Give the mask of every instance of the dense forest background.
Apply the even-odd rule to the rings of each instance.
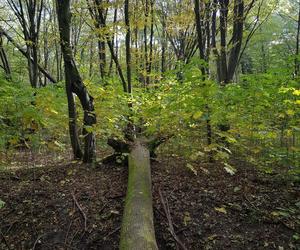
[[[300,2],[296,0],[147,0],[66,0],[62,1],[42,0],[0,0],[0,169],[19,168],[23,159],[40,166],[57,161],[93,163],[115,161],[120,164],[127,159],[131,152],[131,145],[139,139],[146,143],[152,159],[177,159],[186,170],[196,176],[211,169],[200,164],[221,165],[221,175],[236,176],[245,166],[254,166],[254,170],[293,185],[300,182]],[[294,234],[294,240],[299,240],[299,234]],[[216,208],[223,213],[225,208]]]
[[[193,1],[131,1],[129,7],[131,70],[131,81],[127,82],[126,59],[126,26],[124,20],[123,1],[74,1],[71,8],[71,33],[70,42],[74,59],[84,83],[93,97],[98,121],[95,125],[88,127],[97,137],[97,147],[106,147],[106,139],[112,136],[123,138],[126,125],[129,119],[143,127],[143,133],[171,137],[168,146],[172,152],[186,157],[206,159],[211,152],[215,158],[226,162],[233,150],[238,157],[271,171],[278,165],[284,165],[289,173],[299,171],[299,91],[298,72],[299,36],[298,19],[299,5],[297,1],[243,1],[243,13],[235,13],[234,2],[226,3],[226,26],[222,32],[220,6],[224,3],[216,1],[200,1],[198,17],[200,26],[196,25]],[[5,153],[19,146],[35,150],[64,150],[69,147],[68,136],[68,104],[64,86],[64,72],[56,10],[54,1],[1,1],[1,130],[0,149]],[[223,60],[228,61],[226,71],[231,72],[228,79],[222,75]],[[240,27],[236,27],[238,15],[242,15]],[[198,26],[201,36],[199,56]],[[126,103],[130,100],[134,104],[131,110]],[[132,87],[133,91],[126,91],[129,83]],[[83,119],[79,112],[78,119]]]

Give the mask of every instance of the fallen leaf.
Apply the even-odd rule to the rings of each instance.
[[[188,169],[192,171],[194,175],[197,175],[197,170],[195,170],[195,169],[191,164],[187,163],[186,166]]]
[[[224,163],[225,167],[224,166],[225,171],[231,175],[235,175],[235,174],[237,170],[232,166],[226,163]]]
[[[191,218],[189,212],[185,212],[184,215],[184,217],[183,222],[185,226],[187,226],[191,220]]]
[[[0,209],[4,207],[5,206],[5,202],[0,199]]]
[[[227,214],[227,212],[225,208],[223,207],[215,207],[215,209],[214,207],[215,211],[217,211],[221,213]]]

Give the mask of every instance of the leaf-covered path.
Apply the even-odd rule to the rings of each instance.
[[[195,166],[198,174],[194,175],[189,169],[185,168],[185,163],[179,159],[169,158],[152,164],[155,226],[159,249],[176,249],[176,244],[168,229],[168,223],[158,194],[161,189],[164,198],[168,203],[175,231],[182,243],[189,249],[300,249],[300,185],[292,185],[281,179],[262,175],[250,167],[240,164],[237,174],[233,176],[228,175],[219,164]],[[0,197],[6,204],[0,211],[1,249],[118,249],[122,212],[126,189],[127,169],[121,166],[98,165],[95,170],[75,163],[52,166],[19,170],[12,172],[0,172]]]

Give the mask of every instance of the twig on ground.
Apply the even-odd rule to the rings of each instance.
[[[99,211],[98,213],[101,214],[102,214],[102,213],[107,206],[109,205],[110,201],[109,201],[105,203]]]
[[[86,233],[87,229],[87,219],[86,215],[83,210],[79,203],[78,202],[76,198],[74,193],[72,193],[72,195],[74,202],[76,206],[80,212],[84,220],[84,230]]]
[[[46,235],[47,234],[41,234],[43,235],[39,235],[34,243],[32,250],[35,250],[37,244],[41,242],[38,241],[42,240],[40,239]]]
[[[6,239],[1,230],[0,231],[1,236],[3,239],[3,241],[9,250],[11,249]]]
[[[254,205],[249,199],[245,193],[244,195],[243,195],[247,202],[252,206],[255,211],[261,212],[261,210]]]
[[[188,225],[187,227],[182,228],[174,233],[176,233],[176,235],[177,235],[189,229]]]
[[[117,199],[125,197],[125,194],[118,194],[120,195],[110,196],[106,198],[108,199]]]
[[[5,234],[8,235],[8,234],[11,229],[17,222],[18,221],[15,221],[11,223]]]
[[[106,239],[112,235],[117,232],[121,229],[121,226],[118,227],[114,230],[105,236],[103,237]]]
[[[172,236],[176,242],[183,250],[187,250],[186,246],[182,243],[176,234],[174,228],[172,221],[171,215],[170,213],[169,206],[167,200],[165,201],[162,194],[161,190],[159,188],[159,193],[160,199],[162,203],[165,213],[166,216],[168,221],[169,226],[169,230]]]
[[[159,214],[165,218],[167,218],[167,216],[156,207],[154,205],[154,208]],[[177,224],[173,222],[173,226],[175,226],[175,228],[179,230],[180,228]]]
[[[70,224],[69,224],[68,228],[65,239],[65,242],[64,242],[66,246],[68,237],[73,221],[71,220]]]

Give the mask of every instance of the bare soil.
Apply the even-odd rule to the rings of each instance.
[[[225,172],[221,164],[194,164],[197,175],[185,167],[186,162],[177,158],[166,157],[152,163],[153,198],[156,236],[160,249],[179,249],[168,229],[169,225],[159,197],[159,189],[168,203],[176,233],[187,249],[300,249],[300,185],[275,176],[262,174],[252,167],[239,162],[234,163],[238,170],[233,176]],[[0,172],[0,199],[6,203],[0,210],[0,249],[110,249],[118,249],[122,212],[126,192],[127,168],[123,166],[98,164],[93,168],[74,162],[68,164],[63,161],[52,165],[29,168],[19,168],[15,170],[7,170]]]

